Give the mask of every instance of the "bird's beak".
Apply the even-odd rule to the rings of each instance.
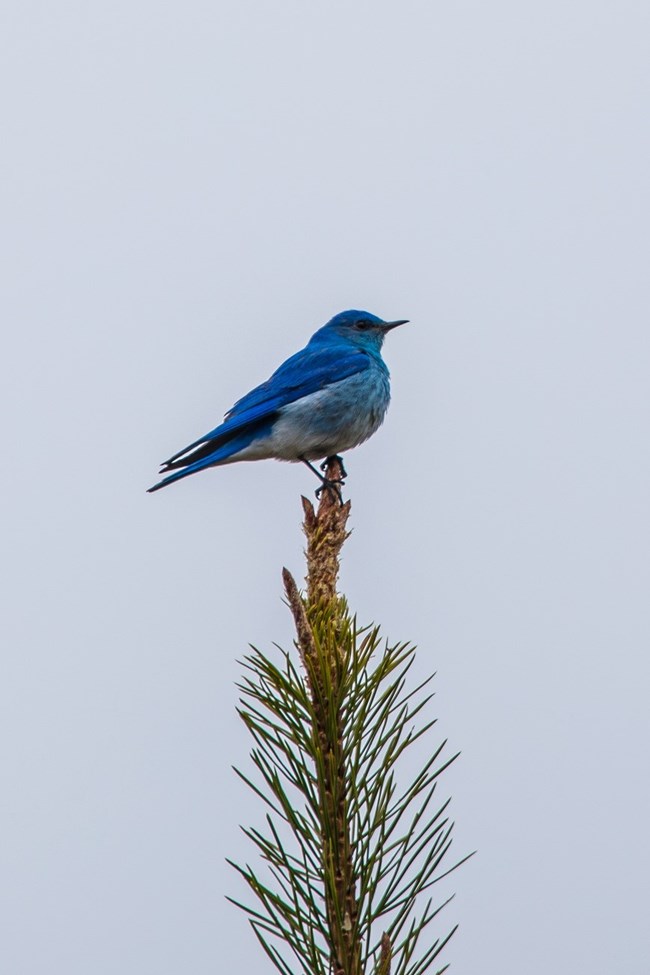
[[[386,332],[394,328],[404,324],[408,323],[409,320],[397,320],[390,322],[384,322],[382,325],[383,330]]]

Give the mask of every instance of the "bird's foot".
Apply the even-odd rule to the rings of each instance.
[[[338,462],[341,472],[341,477],[343,478],[347,477],[347,473],[344,467],[343,458],[338,455],[332,455],[324,460],[320,467],[321,471],[325,472],[329,466],[333,462]]]
[[[319,478],[321,484],[315,493],[318,500],[324,490],[329,492],[331,496],[335,496],[341,505],[343,504],[341,489],[345,483],[343,479],[346,475],[341,460],[337,457],[341,470],[342,478],[328,478],[322,475],[305,457],[301,457],[302,462]],[[335,458],[328,458],[321,467],[322,470],[327,470],[327,466],[330,460]]]
[[[323,477],[321,485],[316,489],[315,494],[316,498],[320,499],[322,492],[327,491],[338,500],[341,505],[343,504],[341,488],[344,486],[345,482],[342,478],[336,479],[330,479]]]

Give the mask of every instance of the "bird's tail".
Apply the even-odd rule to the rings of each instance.
[[[153,493],[168,485],[209,467],[221,465],[238,459],[236,455],[251,443],[255,436],[255,431],[248,431],[244,434],[241,434],[215,450],[202,456],[197,460],[167,476],[147,490],[147,493]],[[164,473],[169,467],[169,461],[162,466],[160,473]]]
[[[205,465],[201,464],[197,464],[180,471],[178,471],[168,476],[148,489],[147,488],[147,493],[153,493],[170,484],[194,473]]]

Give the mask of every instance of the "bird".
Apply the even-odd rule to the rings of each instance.
[[[346,475],[340,455],[364,442],[375,433],[383,422],[390,400],[390,373],[380,353],[386,334],[409,320],[386,321],[366,311],[346,310],[336,315],[314,333],[305,347],[289,358],[264,382],[239,399],[228,412],[220,425],[175,454],[162,464],[159,473],[165,477],[147,490],[151,493],[202,470],[236,462],[270,459],[304,463],[321,481],[317,496],[325,489],[339,491]],[[341,462],[341,479],[330,480],[318,471],[312,462],[324,459],[322,472],[334,457]]]

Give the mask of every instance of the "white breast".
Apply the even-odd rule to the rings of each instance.
[[[381,426],[390,400],[389,376],[386,371],[373,363],[368,370],[327,387],[284,407],[268,436],[255,442],[234,456],[232,460],[250,460],[273,458],[294,461],[303,457],[311,461],[347,451],[368,439]]]

